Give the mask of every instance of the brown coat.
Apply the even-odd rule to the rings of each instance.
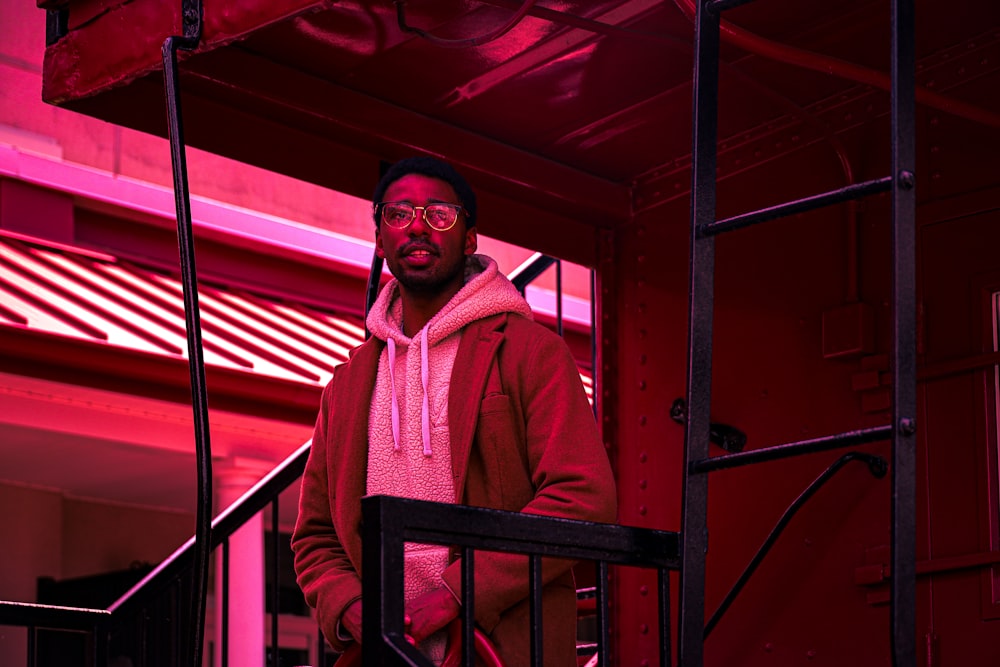
[[[449,414],[451,457],[457,501],[468,505],[601,522],[615,520],[616,495],[612,473],[574,363],[565,342],[545,328],[518,315],[502,314],[471,323],[463,332],[450,383]],[[340,366],[324,392],[309,459],[303,478],[298,520],[292,539],[298,581],[333,647],[343,649],[335,628],[344,609],[361,595],[360,498],[365,494],[369,405],[383,342],[373,338],[355,350],[349,362]],[[475,617],[480,627],[491,636],[508,667],[528,664],[527,595],[528,589],[526,559],[519,556],[481,551],[476,558]],[[575,665],[575,594],[569,562],[547,561],[543,569],[545,665]],[[456,592],[460,591],[460,567],[455,561],[444,571],[445,582]],[[502,391],[489,379],[496,359]]]

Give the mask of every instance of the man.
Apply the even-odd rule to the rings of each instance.
[[[615,520],[616,498],[612,473],[570,352],[560,337],[532,321],[530,308],[491,258],[477,254],[476,197],[466,182],[450,165],[431,158],[411,158],[395,164],[378,184],[373,198],[377,255],[384,258],[394,279],[384,287],[366,322],[373,336],[340,365],[325,390],[302,486],[298,520],[292,539],[298,581],[328,640],[338,650],[361,640],[360,498],[380,494],[603,522]],[[459,615],[461,567],[447,547],[407,544],[405,558],[406,632],[432,660],[439,663],[444,651],[444,628]],[[476,558],[475,616],[478,625],[490,636],[508,667],[528,664],[527,561],[521,556],[482,552]],[[575,591],[568,561],[545,561],[543,598],[546,665],[575,665]]]

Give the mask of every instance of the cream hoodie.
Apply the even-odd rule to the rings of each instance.
[[[412,340],[402,332],[402,306],[397,282],[393,279],[383,288],[367,319],[368,331],[387,344],[381,353],[370,413],[367,488],[368,495],[382,494],[447,503],[456,502],[451,469],[448,417],[449,383],[463,328],[473,321],[505,312],[531,317],[531,310],[513,284],[499,272],[496,262],[485,255],[472,255],[466,262],[465,285],[427,324]],[[441,574],[448,563],[448,548],[444,546],[408,544],[405,556],[405,598],[407,602],[442,585]],[[431,659],[440,662],[445,646],[440,638],[420,646]]]

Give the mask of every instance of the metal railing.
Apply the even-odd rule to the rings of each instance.
[[[597,561],[595,604],[598,634],[596,649],[602,664],[610,664],[609,625],[609,566],[621,565],[654,568],[659,571],[660,637],[662,664],[670,664],[669,571],[679,568],[679,538],[676,533],[380,496],[362,500],[363,517],[365,613],[365,665],[426,665],[402,637],[402,567],[403,543],[407,541],[453,545],[461,549],[465,568],[462,598],[465,627],[471,634],[475,587],[468,585],[476,549],[528,554],[527,580],[533,583],[530,597],[533,613],[534,654],[540,661],[541,614],[541,564],[542,556]],[[193,653],[190,644],[191,583],[195,537],[190,539],[107,609],[85,609],[0,600],[0,625],[28,628],[28,667],[39,665],[37,646],[38,631],[53,630],[85,634],[87,646],[75,664],[104,667],[113,656],[108,651],[113,637],[137,648],[129,657],[136,667],[175,667]],[[212,521],[211,547],[228,555],[228,537],[268,505],[276,517],[278,495],[300,478],[305,466],[310,442],[305,444]],[[227,556],[222,557],[223,597],[216,601],[217,619],[223,624],[221,654],[223,667],[227,662],[230,629],[227,625]],[[271,620],[271,656],[278,656],[279,587],[275,584]],[[271,558],[273,581],[278,582],[278,553]],[[271,546],[277,552],[279,540],[274,539]]]
[[[460,547],[462,562],[462,583],[463,665],[473,665],[472,639],[475,598],[474,561],[476,550],[499,551],[528,555],[525,577],[529,583],[531,616],[530,642],[532,666],[542,665],[542,559],[552,557],[597,562],[596,601],[599,665],[610,665],[609,626],[609,565],[655,568],[658,574],[660,664],[670,664],[669,571],[679,569],[680,538],[675,532],[587,522],[458,505],[444,504],[376,495],[362,499],[363,574],[363,664],[367,667],[388,667],[394,665],[424,667],[431,663],[405,639],[403,625],[403,558],[405,542],[429,543]]]
[[[199,611],[192,608],[191,585],[197,539],[192,537],[146,576],[106,609],[87,609],[0,600],[0,625],[27,628],[27,667],[36,667],[39,663],[38,639],[40,631],[52,630],[84,633],[86,648],[78,663],[90,667],[104,667],[110,660],[109,649],[112,639],[128,635],[128,642],[137,652],[130,656],[135,667],[173,667],[186,661],[194,652],[190,630],[190,615]],[[224,627],[221,633],[223,665],[226,666],[230,630],[224,620],[228,617],[227,583],[229,538],[255,515],[270,506],[273,532],[277,537],[278,496],[301,476],[308,457],[310,443],[306,442],[212,521],[209,549],[223,548],[222,570],[223,596],[217,603],[217,617]],[[274,581],[271,620],[271,656],[278,655],[279,623],[279,539],[271,542],[271,574]]]

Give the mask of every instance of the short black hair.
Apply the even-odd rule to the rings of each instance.
[[[409,174],[417,174],[447,182],[454,190],[460,201],[466,213],[466,229],[471,228],[475,226],[477,218],[477,205],[475,193],[463,176],[456,171],[450,164],[436,158],[427,156],[418,156],[403,159],[392,165],[381,178],[373,193],[373,218],[377,229],[379,225],[378,212],[375,206],[382,201],[386,191],[392,183]]]

